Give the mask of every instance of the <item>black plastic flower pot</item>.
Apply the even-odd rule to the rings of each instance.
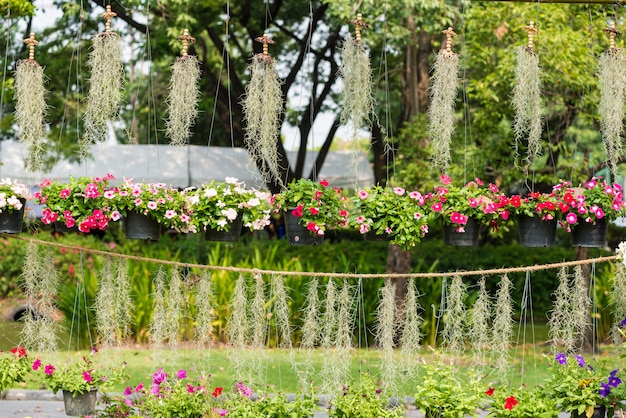
[[[22,232],[23,219],[24,215],[25,199],[20,199],[22,203],[22,207],[18,210],[13,210],[10,214],[6,208],[0,214],[0,233],[5,233],[14,234]]]
[[[124,220],[125,232],[127,238],[131,239],[154,240],[159,240],[161,233],[161,226],[156,219],[141,213],[133,212],[128,212]]]
[[[243,226],[243,221],[241,213],[230,225],[229,231],[223,230],[212,229],[208,228],[205,232],[205,239],[209,241],[228,242],[237,242],[240,238]]]
[[[464,227],[464,232],[457,232],[458,225],[444,225],[443,230],[444,244],[451,246],[475,246],[478,244],[479,232],[479,222],[474,218],[469,217]]]
[[[606,218],[603,218],[596,221],[596,223],[589,223],[582,221],[575,225],[572,229],[571,235],[572,237],[572,246],[577,247],[603,248],[606,244],[606,237],[608,225]]]
[[[556,220],[543,220],[539,217],[532,217],[523,215],[518,218],[518,222],[520,245],[524,247],[549,247],[554,244],[557,222]]]
[[[300,224],[298,218],[291,214],[291,210],[284,213],[285,228],[288,241],[290,245],[321,245],[325,237],[316,235]]]
[[[71,416],[84,416],[93,415],[95,411],[97,396],[97,389],[92,389],[91,391],[83,393],[74,393],[67,391],[63,391],[64,402],[66,415]]]

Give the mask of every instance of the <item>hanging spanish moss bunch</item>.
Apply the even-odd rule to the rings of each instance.
[[[333,344],[336,340],[337,330],[339,324],[337,308],[337,301],[338,297],[336,288],[333,280],[329,279],[327,284],[324,304],[325,308],[324,315],[320,322],[319,329],[321,336],[320,344],[323,351],[324,358],[320,375],[324,386],[322,389],[329,393],[333,392],[338,381],[338,373],[335,360],[336,353],[333,349]]]
[[[554,352],[561,352],[570,353],[573,351],[575,343],[574,316],[570,295],[571,289],[569,283],[569,275],[566,268],[562,267],[557,274],[559,284],[554,294],[554,308],[550,314],[548,322],[550,335]]]
[[[167,330],[168,324],[167,311],[166,284],[167,274],[163,266],[160,266],[158,271],[154,279],[153,312],[150,328],[151,343],[156,350],[162,349],[165,345],[167,338]]]
[[[117,15],[112,11],[110,5],[106,5],[106,12],[102,15],[106,20],[106,31],[96,35],[93,41],[93,48],[89,55],[89,66],[91,71],[90,86],[84,117],[85,131],[81,144],[81,151],[84,156],[88,154],[88,147],[92,144],[104,141],[107,135],[107,124],[111,121],[117,119],[123,96],[124,84],[124,71],[121,59],[122,45],[120,36],[111,30],[111,18]]]
[[[465,348],[465,337],[466,333],[465,328],[466,308],[464,302],[467,292],[460,275],[455,275],[452,280],[448,292],[447,309],[445,313],[445,322],[443,332],[443,342],[451,354],[458,357],[462,353]]]
[[[265,353],[264,350],[266,344],[267,330],[267,318],[265,291],[265,286],[261,274],[254,274],[254,296],[250,308],[249,316],[250,342],[251,349],[248,353],[249,373],[249,381],[259,383],[263,381],[262,373]]]
[[[420,343],[422,338],[421,327],[423,321],[419,311],[421,308],[417,300],[418,294],[414,278],[410,278],[407,284],[407,290],[403,312],[402,329],[400,354],[402,363],[402,372],[406,373],[410,376],[415,376],[418,370],[415,366],[421,358],[419,354],[421,347]]]
[[[623,322],[626,318],[626,268],[623,262],[619,262],[612,280],[611,305],[613,309],[614,321],[611,331],[612,338],[615,344],[617,344],[623,341],[623,336],[620,331],[623,326]]]
[[[132,334],[131,326],[134,306],[131,294],[131,278],[128,271],[128,265],[126,260],[119,258],[115,266],[116,271],[115,278],[115,286],[118,292],[116,304],[116,318],[117,322],[116,327],[118,331],[120,339],[122,340],[128,337]]]
[[[320,338],[321,326],[319,319],[320,307],[320,303],[318,295],[318,281],[315,276],[310,282],[307,293],[306,301],[302,309],[304,319],[301,332],[302,338],[300,345],[301,350],[304,350],[304,358],[301,364],[295,367],[300,385],[303,387],[309,384],[314,372],[313,361],[312,357],[316,346]]]
[[[515,78],[515,84],[512,94],[512,102],[515,112],[513,123],[513,128],[515,141],[516,161],[519,156],[519,148],[522,143],[527,142],[527,155],[524,159],[523,167],[525,171],[541,152],[542,115],[540,70],[538,57],[533,50],[533,37],[538,31],[531,20],[530,25],[524,27],[528,34],[528,45],[517,48]]]
[[[234,370],[233,374],[236,379],[243,379],[246,368],[246,360],[245,355],[247,332],[247,288],[244,276],[240,275],[236,281],[231,303],[232,311],[228,323],[228,345],[229,351],[228,356]]]
[[[189,35],[188,29],[184,29],[184,34],[176,39],[182,41],[182,56],[178,57],[172,66],[172,73],[170,81],[168,97],[166,101],[168,106],[168,118],[166,122],[166,135],[170,140],[170,144],[180,146],[186,143],[190,135],[190,130],[193,125],[198,114],[197,105],[200,93],[199,86],[199,81],[201,73],[199,61],[195,55],[188,55],[188,43],[195,43],[196,39]]]
[[[280,179],[279,158],[277,144],[280,128],[281,115],[283,111],[283,99],[280,81],[276,72],[275,61],[268,53],[268,45],[274,43],[267,33],[255,40],[263,44],[263,53],[254,56],[249,67],[251,75],[250,81],[246,88],[246,95],[242,103],[242,108],[246,124],[244,142],[249,153],[266,182]]]
[[[589,297],[588,289],[581,265],[574,266],[574,278],[570,294],[573,314],[573,321],[575,336],[575,342],[579,348],[583,346],[586,329],[591,326],[589,319],[590,315],[591,301]]]
[[[370,116],[374,107],[372,91],[372,72],[368,55],[361,42],[361,28],[367,28],[367,24],[362,20],[362,16],[359,12],[357,19],[350,22],[356,26],[356,34],[354,39],[349,35],[343,45],[341,54],[342,58],[341,73],[343,82],[342,99],[342,110],[340,116],[340,123],[350,126],[350,140],[352,155],[350,171],[356,175],[357,167],[357,156],[360,149],[358,138],[358,130],[367,126],[371,120]]]
[[[170,276],[168,297],[166,305],[166,315],[167,320],[166,324],[166,337],[168,341],[168,346],[173,349],[178,346],[179,338],[179,331],[181,327],[181,320],[184,309],[184,297],[183,290],[184,286],[180,271],[176,268],[171,270]]]
[[[213,340],[213,321],[215,317],[214,308],[214,295],[212,281],[210,273],[204,271],[200,274],[198,287],[195,300],[196,305],[195,330],[195,339],[200,347],[205,349],[209,347]],[[203,351],[208,352],[208,350]]]
[[[33,350],[44,352],[51,352],[57,350],[59,325],[54,319],[56,308],[54,304],[58,294],[59,278],[51,256],[48,252],[41,257],[35,243],[29,243],[25,257],[22,277],[24,282],[24,293],[29,301],[28,307],[23,318],[24,324],[21,334],[23,345]]]
[[[623,121],[624,115],[624,100],[626,96],[626,74],[624,74],[624,68],[626,64],[626,56],[623,49],[615,47],[615,36],[621,36],[621,32],[615,28],[615,23],[611,22],[609,27],[603,30],[610,35],[610,47],[599,57],[598,70],[598,86],[601,94],[598,111],[600,118],[602,137],[607,159],[610,165],[611,171],[614,175],[618,173],[618,164],[622,155],[622,136],[624,129]]]
[[[351,287],[347,280],[344,280],[343,286],[338,296],[337,323],[337,330],[334,345],[335,379],[330,382],[348,382],[350,375],[350,369],[352,342],[353,324],[354,320],[353,313],[353,306],[354,302]]]
[[[395,344],[394,339],[397,327],[396,318],[395,285],[389,280],[385,280],[385,284],[380,291],[380,301],[378,307],[378,311],[376,325],[376,338],[379,348],[382,352],[380,372],[382,383],[390,393],[395,393],[395,386],[398,373],[398,367],[394,357],[394,352]]]
[[[274,315],[276,322],[277,330],[280,340],[278,344],[279,347],[291,349],[292,347],[291,337],[292,331],[289,322],[289,301],[284,284],[284,280],[282,276],[278,276],[273,280],[274,288]]]
[[[513,336],[513,303],[511,295],[512,287],[512,283],[505,273],[501,278],[498,289],[496,293],[496,302],[494,319],[493,324],[493,340],[490,346],[492,363],[495,367],[498,375],[503,380],[511,364],[509,352],[511,343]]]
[[[18,61],[15,73],[15,118],[19,128],[19,141],[26,147],[25,160],[25,167],[31,171],[41,171],[43,161],[42,157],[45,134],[44,130],[46,110],[45,93],[46,95],[44,70],[34,58],[34,47],[39,43],[35,38],[35,34],[31,32],[29,38],[23,40],[29,47],[29,59]]]
[[[116,319],[115,321],[116,312],[115,307],[116,295],[113,261],[109,256],[104,260],[104,265],[100,276],[98,292],[96,296],[94,310],[95,308],[95,316],[96,328],[99,338],[99,344],[103,347],[112,347],[116,345],[118,341],[118,333],[116,327]]]
[[[491,301],[486,288],[486,280],[484,276],[480,278],[478,296],[469,313],[470,326],[470,339],[473,353],[472,358],[472,364],[479,369],[484,368],[486,361],[486,351],[492,342],[492,338],[490,330],[491,312]]]
[[[456,35],[451,27],[442,32],[446,35],[446,47],[441,49],[435,59],[433,70],[432,83],[430,97],[431,101],[428,113],[430,121],[429,130],[429,136],[432,142],[434,154],[433,159],[433,166],[441,168],[443,172],[448,168],[451,157],[450,152],[451,139],[454,128],[454,112],[457,90],[459,67],[459,58],[451,49],[452,37]]]

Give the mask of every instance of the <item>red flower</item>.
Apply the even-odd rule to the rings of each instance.
[[[12,353],[17,355],[19,359],[27,355],[26,350],[24,346],[18,346],[20,347],[16,347],[10,350],[11,352]]]
[[[213,392],[212,396],[215,398],[216,398],[222,394],[223,390],[223,388],[221,387],[216,387]]]
[[[292,211],[292,215],[298,218],[302,217],[303,215],[303,205],[299,205],[294,209]]]
[[[505,399],[504,409],[512,410],[518,403],[514,396],[511,396]]]
[[[491,386],[485,393],[486,395],[490,397],[493,396],[494,392],[495,392],[495,388],[491,388]]]
[[[327,180],[325,179],[323,179],[318,183],[324,187],[328,187],[329,184]]]
[[[317,215],[319,213],[319,209],[315,207],[311,207],[310,209],[309,207],[309,213],[310,211],[311,215]]]

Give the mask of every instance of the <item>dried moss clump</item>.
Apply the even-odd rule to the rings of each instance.
[[[43,68],[34,60],[19,60],[15,73],[15,97],[16,101],[15,112],[15,118],[19,128],[19,140],[26,148],[25,167],[31,171],[42,171],[42,158],[45,135],[45,118],[47,106],[45,100],[45,77]]]
[[[527,154],[521,166],[526,170],[541,153],[542,149],[541,142],[542,122],[541,88],[539,59],[532,49],[522,46],[517,49],[515,79],[512,102],[515,112],[513,127],[515,141],[516,163],[519,156],[519,148],[526,142]]]
[[[190,130],[193,125],[198,114],[197,105],[200,93],[199,86],[199,81],[201,73],[199,63],[196,56],[191,55],[187,55],[178,58],[172,66],[172,70],[167,101],[169,118],[166,121],[166,135],[170,140],[170,144],[177,146],[184,145],[187,141],[190,135]]]
[[[267,181],[280,178],[280,159],[278,153],[278,143],[281,115],[283,111],[283,99],[280,81],[276,72],[274,59],[267,55],[257,54],[253,58],[249,68],[251,75],[250,81],[246,88],[246,94],[242,104],[245,124],[245,131],[244,142],[249,153],[263,177]]]
[[[97,35],[94,39],[93,48],[89,55],[89,66],[91,71],[90,86],[84,118],[85,131],[81,145],[81,151],[83,155],[87,155],[89,145],[106,140],[108,122],[117,119],[123,96],[124,84],[124,69],[121,61],[122,45],[120,37],[115,32],[106,32]]]

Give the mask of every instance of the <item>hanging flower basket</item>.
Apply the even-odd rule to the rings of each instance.
[[[457,225],[452,225],[444,224],[443,230],[444,244],[451,246],[475,246],[478,244],[479,232],[479,223],[475,218],[469,217],[464,227],[460,227]]]
[[[606,244],[606,237],[608,225],[606,218],[595,220],[595,223],[580,222],[572,228],[572,246],[578,247],[603,248]]]
[[[520,215],[518,219],[519,234],[520,240],[520,245],[524,247],[549,247],[554,244],[557,221],[556,219],[550,220],[544,220],[537,216]]]
[[[10,212],[5,208],[0,214],[0,233],[10,233],[8,234],[20,233],[22,230],[23,219],[24,215],[24,211],[25,199],[21,198],[19,200],[21,203],[19,209],[15,209]]]
[[[91,389],[93,390],[83,393],[75,393],[68,391],[63,391],[63,395],[65,407],[66,415],[71,416],[83,416],[92,415],[95,411],[97,396],[97,389]]]
[[[133,211],[127,213],[124,221],[126,237],[130,239],[157,240],[160,238],[161,232],[161,226],[156,219],[144,214]]]
[[[284,213],[284,217],[286,233],[287,238],[290,245],[321,245],[324,240],[324,235],[317,235],[313,232],[310,231],[304,226],[299,223],[299,218],[292,214],[292,209],[290,209]]]
[[[230,224],[230,228],[227,230],[222,230],[211,228],[207,228],[205,235],[205,239],[209,241],[230,242],[237,242],[241,235],[243,224],[243,217],[240,213],[235,220]]]
[[[69,227],[62,221],[58,221],[54,222],[54,228],[55,232],[64,233],[76,233],[79,231],[77,225],[72,226],[74,227]]]

